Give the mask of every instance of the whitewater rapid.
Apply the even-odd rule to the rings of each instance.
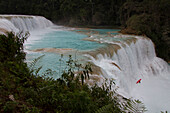
[[[146,37],[141,36],[123,35],[117,35],[112,38],[120,38],[125,40],[119,41],[112,41],[108,39],[106,40],[100,40],[100,43],[107,43],[112,44],[118,46],[112,46],[111,50],[106,50],[111,48],[107,48],[103,51],[97,53],[99,54],[93,55],[87,55],[90,59],[89,61],[93,63],[97,66],[101,68],[101,75],[105,78],[113,78],[117,86],[117,92],[123,96],[127,98],[132,98],[141,100],[145,104],[147,108],[146,107],[148,113],[158,113],[162,111],[170,111],[170,88],[169,90],[170,82],[170,67],[167,62],[166,62],[162,59],[157,57],[155,52],[154,45],[152,41]],[[141,79],[141,83],[137,84],[135,83],[140,79]],[[128,40],[131,36],[132,40],[130,41]]]
[[[5,32],[11,32],[11,31],[15,33],[22,32],[29,32],[35,30],[41,29],[49,27],[53,25],[53,23],[47,19],[41,16],[36,16],[20,15],[0,15],[0,32],[1,34]]]
[[[131,92],[133,88],[136,84],[136,81],[145,77],[160,76],[167,78],[170,71],[169,65],[163,60],[157,57],[156,56],[153,42],[149,39],[145,37],[136,36],[124,35],[118,35],[114,37],[116,38],[120,37],[121,38],[126,38],[130,37],[134,38],[132,42],[130,42],[124,41],[124,43],[120,42],[110,42],[112,41],[107,42],[107,40],[102,41],[100,42],[106,43],[115,44],[121,47],[117,51],[116,49],[118,48],[111,48],[116,50],[115,52],[108,54],[108,53],[113,50],[108,51],[104,51],[106,52],[101,54],[99,53],[95,56],[89,56],[91,60],[90,61],[101,68],[103,72],[103,76],[107,78],[114,78],[116,83],[120,88],[120,90],[123,90],[122,94],[123,93],[128,93],[122,95],[126,96]],[[112,64],[114,63],[118,66]]]
[[[116,84],[118,93],[127,98],[133,98],[141,100],[145,104],[147,109],[149,113],[160,113],[160,111],[170,111],[170,88],[169,90],[170,82],[170,67],[167,62],[157,57],[155,51],[153,42],[149,38],[141,36],[123,35],[115,35],[109,34],[109,37],[98,34],[95,36],[90,34],[88,40],[108,44],[107,48],[101,48],[98,50],[90,52],[86,55],[89,59],[93,64],[100,68],[100,76],[104,78],[109,78],[113,79]],[[52,22],[45,18],[41,16],[14,15],[0,15],[0,35],[8,31],[12,31],[16,33],[18,32],[25,31],[23,32],[29,31],[31,34],[26,45],[29,46],[29,44],[36,43],[42,38],[38,38],[53,30],[53,31],[57,30],[55,29],[48,28],[54,26]],[[141,83],[136,85],[136,82],[141,78]],[[58,26],[57,29],[61,29]]]

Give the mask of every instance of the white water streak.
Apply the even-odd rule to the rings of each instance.
[[[130,96],[131,91],[132,91],[134,86],[136,85],[136,81],[140,79],[155,76],[169,77],[168,75],[170,71],[169,65],[163,60],[157,57],[156,56],[155,52],[154,45],[151,40],[147,39],[147,38],[135,36],[136,39],[137,37],[137,41],[136,42],[132,42],[129,46],[126,42],[123,43],[127,46],[125,47],[121,46],[121,49],[118,50],[117,53],[114,53],[113,57],[107,56],[107,54],[103,55],[99,54],[96,59],[90,56],[92,62],[96,65],[102,68],[103,74],[104,72],[103,76],[107,78],[114,78],[116,83],[119,87],[119,88],[118,92],[124,96],[126,97]],[[122,69],[120,70],[114,65],[111,63],[115,63]],[[128,37],[128,35],[121,35],[124,37]],[[108,42],[111,43],[116,44],[113,42]]]
[[[53,25],[53,23],[45,18],[41,16],[34,16],[18,15],[0,15],[0,29],[2,29],[8,31],[12,31],[16,33],[16,32],[23,31],[23,32],[35,30],[40,29],[42,29]]]

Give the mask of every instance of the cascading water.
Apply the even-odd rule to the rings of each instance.
[[[35,16],[19,15],[0,15],[0,30],[1,32],[6,31],[12,31],[16,33],[16,32],[23,31],[23,32],[30,31],[37,29],[42,29],[53,25],[53,23],[45,18],[41,16]]]
[[[61,28],[59,27],[52,29],[46,29],[42,30],[42,29],[54,25],[50,21],[40,16],[13,15],[0,15],[0,33],[4,33],[7,31],[12,31],[16,33],[20,31],[27,31],[31,32],[31,37],[29,37],[26,47],[36,45],[34,49],[43,50],[47,50],[45,49],[59,51],[60,46],[67,45],[66,47],[77,46],[72,49],[82,48],[78,50],[85,50],[81,47],[86,47],[90,48],[100,47],[95,43],[87,43],[89,42],[84,43],[81,39],[89,34],[89,37],[83,40],[95,41],[96,42],[108,44],[108,46],[97,49],[92,51],[84,52],[91,62],[99,68],[98,73],[105,78],[111,78],[115,79],[115,84],[119,87],[117,91],[120,94],[128,98],[133,97],[142,100],[150,112],[160,112],[160,110],[170,110],[169,105],[170,107],[170,98],[168,98],[170,94],[169,85],[170,87],[170,68],[168,64],[163,60],[157,57],[155,53],[154,45],[151,40],[145,37],[140,36],[120,35],[115,35],[115,31],[110,30],[102,30],[90,31],[84,35],[75,34],[74,32],[67,31],[62,30],[62,32],[55,32]],[[47,54],[47,57],[50,56],[52,57],[46,59],[47,62],[41,64],[47,64],[48,61],[54,63],[55,59],[51,60],[52,58],[56,58],[56,55],[52,54]],[[40,29],[40,33],[38,30],[35,34],[31,31]],[[38,37],[42,37],[45,33],[47,36],[43,39]],[[141,83],[137,84],[135,82],[141,79]],[[163,97],[158,94],[164,92]],[[58,43],[61,39],[63,42],[59,44]],[[157,98],[152,98],[154,94]],[[51,36],[48,35],[49,30]],[[38,41],[38,40],[42,39],[42,42]],[[90,44],[95,46],[91,47]],[[69,45],[71,40],[71,46]],[[81,46],[85,44],[87,46]],[[42,45],[44,47],[38,47]]]
[[[119,87],[119,93],[127,93],[122,95],[126,96],[130,94],[133,89],[133,88],[136,84],[136,81],[142,78],[146,77],[155,76],[159,76],[168,77],[168,73],[170,72],[168,64],[164,61],[156,56],[155,52],[154,45],[151,40],[148,39],[143,37],[135,36],[122,35],[118,35],[113,38],[116,38],[125,39],[124,41],[118,42],[110,41],[106,40],[102,41],[101,42],[113,44],[119,46],[118,51],[116,47],[116,46],[112,48],[108,48],[107,47],[104,52],[100,53],[100,51],[95,55],[97,56],[88,56],[94,64],[101,68],[104,77],[109,78],[114,78],[116,83]],[[129,38],[131,37],[134,39],[130,42],[126,39]],[[107,49],[112,49],[110,50],[106,50]],[[111,51],[116,50],[113,52]]]
[[[108,39],[110,38],[103,40],[98,40],[94,39],[92,40],[100,41],[100,43],[107,43],[111,44],[111,48],[110,46],[104,49],[105,50],[100,49],[97,51],[92,52],[85,56],[90,57],[90,61],[101,69],[101,75],[105,78],[112,78],[116,81],[115,82],[118,87],[117,92],[125,97],[130,98],[132,97],[136,99],[140,99],[141,101],[145,103],[146,106],[149,113],[158,113],[162,110],[163,111],[170,111],[170,88],[169,90],[170,82],[170,67],[167,62],[157,57],[156,56],[153,42],[149,39],[145,37],[136,36],[122,35],[118,35]],[[136,83],[136,82],[141,79],[141,83],[137,84]],[[117,39],[118,38],[122,41],[118,41]],[[131,38],[131,40],[128,39]]]
[[[9,31],[18,32],[19,30],[12,24],[14,23],[10,23],[12,22],[7,19],[1,18],[0,21],[0,32],[1,34],[6,32]]]

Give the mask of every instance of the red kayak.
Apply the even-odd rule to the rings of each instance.
[[[141,82],[141,79],[140,79],[135,83],[137,84]]]

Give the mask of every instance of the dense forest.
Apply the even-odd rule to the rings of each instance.
[[[170,61],[170,4],[170,0],[109,0],[105,1],[101,0],[0,0],[0,14],[12,14],[41,15],[51,20],[55,23],[64,25],[79,26],[85,25],[102,26],[121,26],[122,30],[122,33],[145,35],[152,39],[155,44],[156,48],[156,52],[158,56],[166,60],[166,61]]]
[[[126,1],[124,0],[109,0],[105,1],[99,0],[47,0],[20,0],[1,0],[0,3],[0,8],[1,6],[0,13],[3,14],[23,14],[40,15],[44,16],[54,22],[62,22],[62,24],[78,24],[76,25],[83,24],[104,24],[109,25],[109,24],[113,25],[118,24],[120,25],[119,17],[119,13],[118,13],[120,6]]]

